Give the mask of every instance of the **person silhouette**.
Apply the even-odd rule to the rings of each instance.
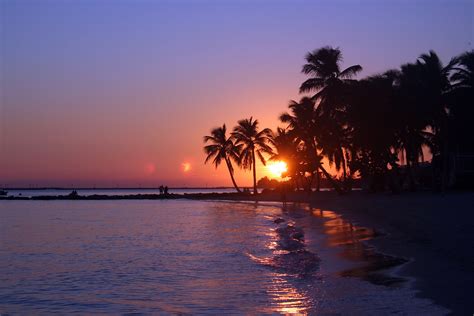
[[[168,190],[169,190],[167,186],[165,186],[164,189],[164,194],[167,195],[168,194]]]
[[[164,187],[162,184],[159,188],[160,195],[162,195],[164,192]]]

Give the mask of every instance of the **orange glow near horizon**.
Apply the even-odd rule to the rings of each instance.
[[[277,161],[275,162],[269,163],[267,166],[267,168],[270,172],[272,176],[278,178],[282,178],[282,174],[287,171],[287,166],[286,162],[282,161]]]
[[[191,169],[191,164],[188,162],[184,162],[186,163],[182,163],[183,172],[185,172],[185,173],[190,171]]]

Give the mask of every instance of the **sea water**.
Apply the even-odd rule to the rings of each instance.
[[[0,201],[0,314],[57,313],[61,314],[120,313],[187,314],[222,314],[226,313],[249,314],[307,313],[312,314],[374,314],[403,313],[436,315],[447,312],[429,300],[417,298],[408,281],[390,282],[369,282],[367,278],[352,275],[347,272],[364,266],[368,251],[373,251],[363,241],[374,237],[370,229],[356,227],[331,211],[310,208],[306,205],[271,203],[255,203],[178,200],[121,200],[117,201]],[[300,233],[296,240],[286,233],[296,230]]]

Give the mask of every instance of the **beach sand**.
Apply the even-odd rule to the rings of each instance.
[[[474,311],[474,302],[472,298],[472,287],[474,280],[474,193],[451,193],[443,195],[435,195],[428,193],[424,193],[393,195],[375,195],[359,192],[345,196],[329,193],[318,195],[314,194],[311,199],[311,205],[316,208],[326,209],[338,212],[351,222],[387,233],[387,237],[374,239],[371,242],[379,251],[399,257],[410,259],[410,262],[402,266],[399,272],[403,276],[416,277],[415,286],[420,291],[419,296],[432,299],[437,303],[450,309],[455,314],[471,315]]]

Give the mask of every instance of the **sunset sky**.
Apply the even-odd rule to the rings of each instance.
[[[474,1],[464,1],[273,1],[267,0],[245,1],[171,1],[107,1],[79,0],[75,1],[1,0],[0,8],[0,186],[156,186],[162,184],[173,186],[232,186],[225,165],[216,170],[212,165],[204,165],[203,138],[211,129],[224,123],[231,129],[239,119],[252,116],[260,121],[262,127],[277,128],[279,114],[285,110],[290,99],[299,99],[298,87],[305,78],[300,72],[306,52],[327,45],[342,48],[344,65],[361,64],[364,68],[361,77],[397,67],[434,48],[445,63],[452,57],[474,47]],[[251,173],[237,171],[237,182],[241,185],[251,185]],[[261,166],[257,170],[259,178],[270,172]]]

